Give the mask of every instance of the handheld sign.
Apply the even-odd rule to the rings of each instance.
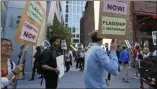
[[[152,31],[153,44],[156,45],[157,45],[157,31]]]
[[[36,45],[38,40],[39,35],[41,27],[44,21],[45,15],[45,11],[40,2],[38,1],[33,1],[27,0],[27,2],[23,12],[22,17],[20,20],[20,22],[18,26],[16,34],[14,39],[15,41],[15,42],[23,44],[25,49],[23,51],[22,56],[20,60],[20,64],[22,63],[24,59],[23,57],[25,54],[27,50],[29,44],[30,45]],[[13,87],[11,88],[16,89],[17,85],[17,81],[18,83],[17,78],[13,83]],[[15,77],[17,77],[16,75]]]
[[[129,19],[129,15],[128,17],[129,11],[129,7],[128,9],[129,5],[129,1],[116,1],[106,0],[102,0],[104,1],[100,1],[100,10],[99,23],[98,34],[99,34],[98,36],[102,38],[107,38],[112,39],[113,37],[117,39],[126,39],[126,35],[125,34],[127,30],[126,29],[128,24],[127,23]]]
[[[45,11],[42,6],[40,2],[38,1],[32,1],[28,0],[25,7],[23,12],[22,17],[20,20],[20,21],[15,37],[15,42],[20,43],[26,45],[36,45],[36,43],[37,43],[40,31],[40,30],[45,18]]]
[[[57,57],[56,56],[58,70],[60,71],[59,78],[63,78],[62,77],[64,74],[64,68],[65,70],[64,65],[64,56],[62,55]]]
[[[52,45],[46,40],[44,40],[40,45],[40,46],[42,49],[43,50],[48,48]]]
[[[131,46],[128,40],[125,40],[125,42],[128,48],[131,48]]]
[[[61,44],[61,48],[65,50],[67,49],[67,47],[66,40],[62,40]]]

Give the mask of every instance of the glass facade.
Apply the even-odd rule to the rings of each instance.
[[[79,43],[80,41],[80,34],[79,36],[80,32],[80,20],[82,16],[82,12],[84,11],[85,7],[85,5],[86,1],[66,1],[66,7],[65,11],[66,9],[65,14],[65,18],[64,22],[65,20],[65,25],[69,27],[70,29],[71,27],[71,31],[73,35],[72,38],[72,42],[75,43]]]

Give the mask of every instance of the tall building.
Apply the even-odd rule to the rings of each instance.
[[[71,31],[72,35],[72,43],[75,44],[80,43],[80,19],[82,16],[82,14],[84,10],[86,1],[61,1],[62,4],[65,9],[63,9],[64,16],[63,19],[64,17],[64,22],[65,26],[69,27]]]

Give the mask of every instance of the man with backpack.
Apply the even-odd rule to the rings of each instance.
[[[28,81],[30,81],[34,80],[34,76],[36,71],[36,63],[38,62],[39,56],[38,58],[39,54],[40,56],[41,50],[40,46],[37,46],[36,48],[36,52],[34,56],[35,60],[34,59],[34,64],[32,70],[32,75],[30,80]],[[42,76],[41,75],[41,77],[42,77]]]
[[[47,89],[56,89],[58,85],[58,81],[59,73],[60,73],[57,67],[57,64],[56,57],[60,55],[59,54],[58,48],[60,45],[60,40],[58,36],[55,36],[51,37],[50,41],[51,47],[42,51],[42,53],[40,55],[40,60],[38,64],[38,69],[40,69],[42,74],[44,75],[45,82],[46,88]]]
[[[122,81],[125,82],[129,82],[128,79],[128,71],[129,63],[130,59],[129,54],[125,45],[122,46],[123,50],[120,55],[120,62],[121,66],[125,67],[124,68],[125,76],[125,78],[122,78]]]

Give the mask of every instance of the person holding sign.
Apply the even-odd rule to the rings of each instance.
[[[50,40],[51,47],[47,49],[44,50],[41,54],[41,65],[43,69],[43,72],[46,85],[46,89],[56,89],[58,84],[58,80],[59,74],[60,73],[57,67],[56,57],[60,56],[59,55],[58,48],[60,44],[60,40],[58,36],[53,36]]]
[[[1,80],[0,78],[1,84],[1,89],[7,89],[7,87],[10,83],[11,80],[11,83],[14,79],[14,76],[19,76],[16,78],[20,78],[21,77],[20,74],[23,68],[23,64],[21,64],[16,67],[15,63],[10,60],[9,57],[13,51],[13,47],[12,43],[9,39],[3,38],[1,38]]]
[[[111,58],[109,58],[104,49],[101,48],[101,46],[103,38],[98,38],[97,31],[94,31],[91,35],[92,45],[88,50],[86,53],[85,58],[85,63],[84,74],[84,78],[85,88],[105,88],[107,87],[106,82],[104,78],[105,76],[106,78],[105,71],[106,71],[116,76],[118,73],[118,59],[116,53],[116,49],[117,47],[115,43],[114,42],[111,46],[111,53],[110,51]]]

